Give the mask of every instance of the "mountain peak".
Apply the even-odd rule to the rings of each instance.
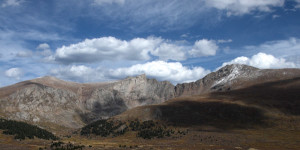
[[[66,82],[68,81],[64,81],[55,77],[51,76],[45,76],[37,78],[36,78],[29,81],[45,84],[43,83],[56,83],[60,82],[61,83]]]
[[[133,76],[129,76],[125,79],[147,79],[146,74],[139,74],[141,75]]]
[[[240,70],[238,71],[257,70],[259,69],[248,65],[240,64],[229,64],[223,67],[218,70],[217,71],[217,72],[222,71],[226,70],[225,71],[229,70],[230,72]]]
[[[214,87],[217,85],[221,85],[227,83],[231,84],[231,81],[241,77],[248,78],[249,78],[252,76],[256,76],[255,72],[260,69],[254,67],[242,64],[231,64],[223,67],[214,73],[217,77],[217,81],[216,79],[215,83],[211,86]]]
[[[51,80],[61,80],[53,76],[44,76],[42,77],[36,79],[38,79]]]

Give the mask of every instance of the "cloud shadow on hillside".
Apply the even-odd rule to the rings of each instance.
[[[181,101],[177,102],[173,102],[167,105],[162,105],[158,107],[161,112],[161,119],[176,126],[197,126],[201,125],[206,126],[211,126],[222,129],[246,128],[250,128],[256,126],[261,126],[266,125],[265,121],[267,118],[262,110],[258,109],[258,108],[242,106],[237,104],[218,102],[208,102],[186,101]]]

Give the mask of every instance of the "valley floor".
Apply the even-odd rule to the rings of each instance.
[[[204,131],[199,128],[188,129],[186,128],[180,128],[180,130],[188,131],[186,135],[176,134],[167,138],[146,140],[148,139],[137,138],[135,132],[129,132],[124,135],[117,137],[109,137],[105,138],[92,136],[91,137],[81,136],[77,134],[71,134],[71,137],[63,136],[60,137],[62,142],[67,143],[71,143],[75,145],[85,145],[85,149],[141,149],[145,150],[160,149],[166,149],[179,150],[183,149],[190,150],[194,149],[197,150],[205,149],[218,150],[222,149],[227,150],[237,150],[241,149],[250,150],[260,149],[267,150],[293,149],[296,150],[300,149],[300,130],[276,127],[277,128],[270,128],[248,129],[226,131],[222,130],[209,129]],[[52,141],[35,139],[33,140],[28,139],[20,141],[16,140],[11,136],[0,134],[0,148],[1,150],[36,149],[47,147],[49,150]]]

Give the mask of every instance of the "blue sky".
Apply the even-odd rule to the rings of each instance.
[[[300,68],[300,0],[163,0],[51,0],[47,1],[33,0],[0,0],[0,87],[30,79],[48,75],[55,76],[62,79],[78,82],[100,82],[120,79],[145,73],[148,77],[160,80],[170,80],[173,84],[194,81],[227,64],[238,63],[250,65],[260,68]]]

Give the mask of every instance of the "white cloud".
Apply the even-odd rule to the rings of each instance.
[[[120,4],[124,4],[125,0],[94,0],[94,4],[98,5],[109,4],[114,4],[112,3]]]
[[[236,15],[242,15],[250,13],[255,10],[265,12],[270,12],[272,9],[272,7],[280,7],[284,5],[285,0],[205,0],[207,7],[212,7],[221,10],[227,11],[227,16]]]
[[[22,75],[23,77],[23,73],[21,69],[19,68],[11,68],[5,71],[5,75],[10,78],[14,78],[18,80],[19,80]]]
[[[102,38],[87,39],[83,41],[76,44],[72,44],[68,46],[63,46],[57,49],[55,54],[51,58],[58,62],[61,62],[66,64],[75,63],[85,63],[98,62],[106,60],[113,61],[119,60],[140,61],[151,60],[151,55],[158,57],[159,60],[172,60],[179,61],[184,60],[187,58],[186,54],[191,46],[183,45],[179,42],[173,41],[168,40],[157,37],[139,38],[135,38],[129,41],[123,40],[118,39],[114,37],[100,37]],[[194,46],[190,53],[193,57],[209,56],[215,55],[218,48],[215,41],[203,39],[204,40],[196,41]]]
[[[62,79],[64,79],[72,81],[83,82],[90,82],[101,81],[105,80],[102,71],[97,69],[93,69],[93,68],[82,65],[77,65],[79,66],[73,65],[72,66],[57,68],[59,69],[52,69],[50,72],[50,74]]]
[[[184,47],[178,46],[173,44],[163,43],[161,45],[151,52],[152,55],[159,56],[160,59],[163,60],[170,60],[168,59],[177,60],[185,60],[186,58],[185,54],[183,48],[184,50]]]
[[[263,69],[278,68],[294,68],[298,66],[295,63],[291,62],[287,62],[285,59],[281,58],[277,58],[272,55],[270,55],[263,53],[259,53],[255,55],[254,55],[250,58],[244,56],[238,57],[234,59],[229,62],[225,62],[222,66],[225,66],[229,64],[244,64],[252,66]],[[300,67],[299,65],[298,67]]]
[[[39,44],[37,47],[37,49],[43,50],[48,49],[50,49],[50,46],[46,43],[41,43],[43,44]]]
[[[212,40],[203,39],[201,40],[196,41],[193,47],[193,49],[188,52],[192,57],[211,56],[215,55],[217,50],[218,50],[218,44],[217,46],[216,41]]]
[[[179,37],[184,38],[185,38],[189,37],[189,33],[185,33],[187,34],[183,34]]]
[[[23,0],[7,0],[3,2],[1,6],[3,7],[14,6],[19,6],[22,1]]]
[[[189,82],[197,80],[201,78],[210,72],[209,70],[205,70],[205,69],[201,67],[197,67],[189,68],[182,65],[181,63],[177,62],[154,61],[153,61],[152,62],[148,62],[144,64],[137,64],[130,67],[125,68],[121,68],[110,70],[109,73],[111,76],[121,78],[127,76],[134,76],[145,73],[147,76],[155,78],[159,80],[167,80],[175,84],[178,83]]]
[[[46,43],[41,43],[43,44],[39,44],[36,49],[41,51],[38,51],[38,55],[39,54],[43,56],[49,56],[53,53],[52,52],[49,45]]]
[[[136,38],[130,41],[126,41],[120,40],[114,37],[103,37],[101,38],[87,39],[82,42],[76,44],[72,44],[69,46],[64,46],[56,50],[55,59],[58,61],[66,63],[81,62],[91,62],[107,60],[123,60],[121,59],[130,60],[147,60],[150,58],[148,54],[150,50],[155,48],[156,44],[157,45],[163,40],[159,38],[150,38],[146,39],[140,38]]]
[[[225,43],[230,43],[234,40],[230,39],[226,39],[228,40],[222,39],[221,39],[216,42],[218,43],[222,43],[220,44]]]
[[[95,68],[90,67],[82,65],[75,65],[51,70],[51,74],[59,78],[69,80],[81,82],[94,82],[114,80],[118,79],[122,79],[128,76],[136,76],[141,74],[145,74],[149,77],[158,79],[159,81],[168,80],[174,84],[178,83],[189,82],[197,80],[201,78],[211,72],[201,67],[197,67],[189,68],[182,65],[181,63],[177,62],[153,61],[149,62],[142,64],[137,64],[130,67],[119,68],[115,69]]]

